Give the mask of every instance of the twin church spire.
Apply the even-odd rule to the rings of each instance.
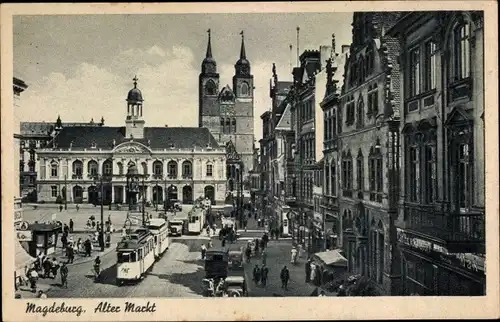
[[[236,74],[241,76],[246,75],[250,75],[250,62],[246,58],[246,53],[244,39],[244,31],[240,32],[241,37],[241,41],[240,56],[239,60],[235,63]],[[215,60],[212,55],[211,40],[211,29],[207,29],[208,36],[208,40],[206,54],[202,64],[202,73],[207,74],[216,74],[216,67],[217,65]]]

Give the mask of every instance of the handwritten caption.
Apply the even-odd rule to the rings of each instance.
[[[68,305],[64,302],[59,303],[55,302],[51,305],[43,305],[27,302],[26,313],[39,314],[44,317],[50,314],[56,314],[67,313],[74,314],[78,317],[87,311],[82,306],[72,305]],[[149,313],[156,312],[156,303],[152,303],[149,301],[145,304],[139,304],[132,302],[125,302],[124,305],[112,305],[110,302],[104,301],[98,304],[94,309],[94,313],[118,313],[122,312],[139,313]]]

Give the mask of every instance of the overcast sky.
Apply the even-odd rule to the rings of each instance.
[[[226,84],[232,84],[235,63],[239,57],[241,37],[239,33],[244,29],[247,58],[251,61],[255,85],[255,135],[257,140],[261,138],[262,128],[260,115],[270,107],[269,86],[272,64],[276,63],[279,80],[291,80],[289,64],[296,65],[296,27],[300,26],[300,53],[305,49],[318,49],[320,45],[331,45],[331,35],[335,32],[337,52],[343,44],[350,45],[352,34],[352,13],[303,13],[259,14],[174,14],[150,15],[14,16],[14,76],[23,79],[29,87],[22,95],[21,108],[15,112],[16,120],[54,122],[59,114],[63,122],[84,122],[93,118],[97,121],[104,117],[106,125],[122,126],[127,111],[125,100],[128,90],[133,87],[132,79],[136,74],[139,79],[138,85],[144,96],[144,115],[147,126],[197,126],[198,104],[198,77],[206,50],[208,28],[212,29],[212,50],[221,78],[221,88]],[[294,48],[290,54],[290,43]]]

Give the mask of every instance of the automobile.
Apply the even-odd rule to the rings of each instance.
[[[229,268],[234,270],[237,269],[242,269],[243,267],[243,256],[244,254],[243,247],[239,248],[233,248],[229,250],[229,259],[228,264]]]
[[[246,280],[244,276],[229,276],[225,278],[224,283],[224,291],[227,295],[229,297],[246,297],[248,296],[248,292]]]
[[[181,236],[182,234],[183,225],[183,221],[181,220],[170,220],[169,222],[169,226],[170,236]]]
[[[228,271],[229,253],[227,248],[213,248],[207,250],[205,256],[205,270],[206,278],[226,278]]]

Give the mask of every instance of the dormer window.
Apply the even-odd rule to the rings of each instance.
[[[91,143],[91,148],[95,149],[96,147],[96,143],[94,142]]]

